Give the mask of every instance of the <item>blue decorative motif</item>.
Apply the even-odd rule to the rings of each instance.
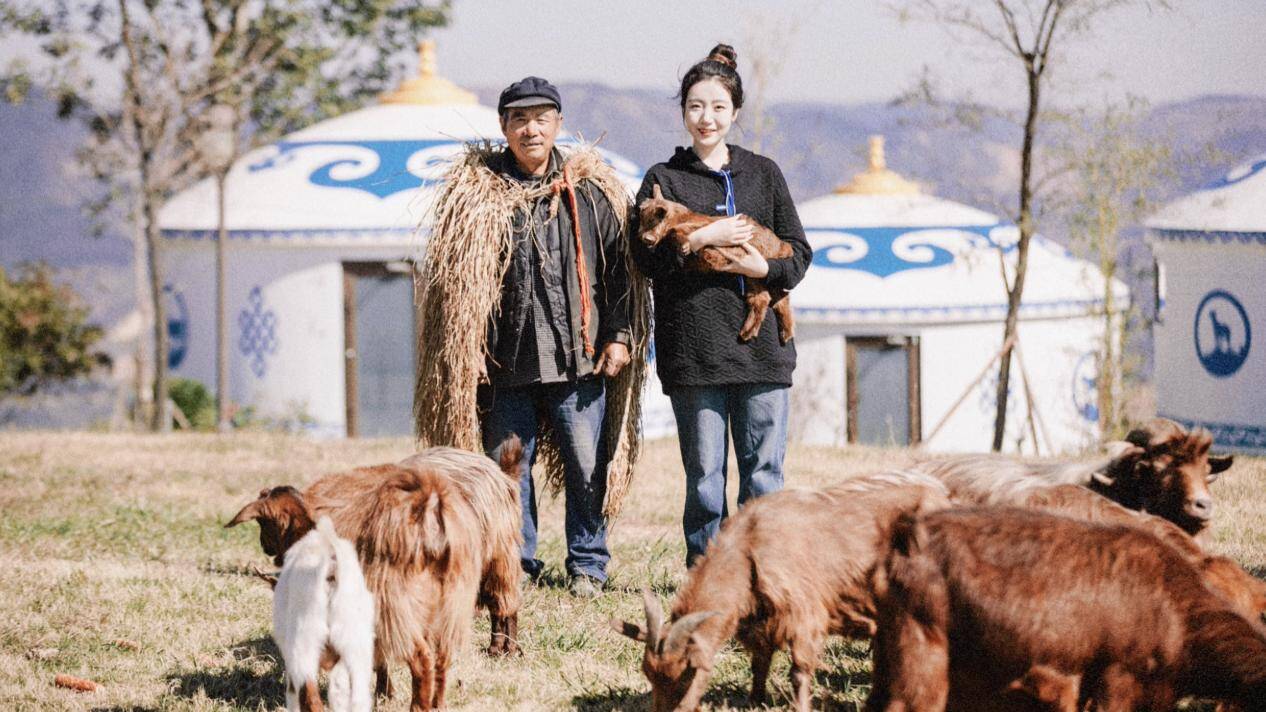
[[[276,151],[247,167],[251,173],[282,167],[292,162],[298,153],[314,149],[341,148],[350,155],[328,161],[308,175],[309,183],[324,187],[357,189],[382,198],[420,187],[426,183],[440,179],[454,155],[462,149],[464,142],[445,139],[435,140],[385,140],[343,141],[335,140],[281,141],[271,147]],[[603,151],[605,160],[618,171],[635,176],[641,173],[632,163]],[[577,144],[575,139],[565,138],[558,141],[559,146]]]
[[[1099,376],[1096,355],[1093,351],[1082,355],[1077,362],[1073,370],[1072,389],[1072,396],[1075,409],[1085,421],[1097,424],[1099,417],[1097,380]]]
[[[273,310],[264,308],[261,288],[257,286],[251,290],[248,299],[248,307],[239,312],[238,323],[240,332],[238,346],[242,354],[248,357],[252,371],[257,378],[262,378],[266,371],[266,357],[276,353],[278,346],[278,339],[276,334],[277,318]]]
[[[822,267],[863,271],[883,278],[903,271],[934,268],[954,263],[955,257],[952,248],[963,245],[1000,247],[1007,252],[1014,246],[1000,246],[991,235],[1004,224],[985,226],[831,228],[807,228],[806,233],[815,234],[819,247],[814,250],[812,264]]]
[[[1238,183],[1245,180],[1266,169],[1266,156],[1262,156],[1248,163],[1238,166],[1224,176],[1206,186],[1203,190],[1212,190],[1221,188]]]
[[[1233,375],[1245,362],[1251,346],[1251,324],[1241,303],[1231,294],[1223,290],[1212,290],[1202,299],[1197,309],[1193,325],[1193,340],[1197,356],[1205,370],[1215,377],[1224,378]]]
[[[996,415],[996,396],[999,380],[999,372],[997,367],[991,367],[991,375],[984,379],[979,387],[978,404],[982,412],[992,416]],[[1015,417],[1018,400],[1014,392],[1015,379],[1018,374],[1013,370],[1010,375],[1008,382],[1006,412],[1008,421],[1012,421]]]
[[[293,161],[297,152],[322,147],[347,147],[351,149],[350,156],[329,161],[312,172],[307,178],[312,184],[326,187],[358,189],[383,199],[398,192],[416,189],[426,181],[438,178],[448,159],[461,148],[462,143],[449,140],[404,140],[350,141],[319,140],[315,141],[281,141],[274,145],[276,153],[250,165],[247,170],[255,172],[281,167]]]
[[[1233,449],[1243,449],[1266,450],[1266,426],[1218,423],[1199,421],[1172,415],[1160,414],[1161,416],[1175,421],[1190,429],[1197,427],[1203,427],[1211,431],[1215,444],[1221,446]]]
[[[168,368],[175,369],[181,365],[188,351],[190,332],[189,313],[184,295],[170,283],[166,283],[162,290],[166,304],[168,340]]]
[[[1254,244],[1266,246],[1266,232],[1247,232],[1157,229],[1153,231],[1156,239],[1169,242],[1195,242],[1229,244],[1235,243],[1249,245]]]

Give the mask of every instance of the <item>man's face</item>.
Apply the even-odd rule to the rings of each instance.
[[[553,105],[545,105],[511,108],[502,116],[501,126],[509,148],[521,167],[528,169],[542,169],[547,163],[562,125],[562,115]]]

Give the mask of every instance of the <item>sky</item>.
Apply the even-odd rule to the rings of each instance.
[[[593,81],[619,87],[652,88],[674,95],[678,78],[719,40],[735,45],[740,59],[740,71],[751,85],[753,56],[781,60],[781,66],[768,85],[767,101],[811,101],[848,104],[887,101],[916,85],[925,65],[944,92],[954,96],[970,95],[996,105],[1013,106],[1023,97],[1022,74],[1017,61],[999,61],[998,54],[928,22],[902,22],[886,1],[872,0],[789,0],[782,2],[699,0],[688,2],[604,2],[573,0],[535,0],[531,2],[455,0],[451,26],[435,32],[440,73],[467,86],[500,86],[531,73],[558,83]],[[1206,94],[1266,94],[1266,0],[1171,0],[1171,11],[1150,11],[1136,7],[1115,11],[1099,24],[1093,35],[1071,42],[1051,79],[1054,98],[1079,103],[1119,99],[1130,93],[1156,103],[1183,100]],[[990,9],[988,0],[966,0]]]

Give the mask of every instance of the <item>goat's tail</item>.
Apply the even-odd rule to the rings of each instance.
[[[498,464],[501,470],[515,483],[519,483],[524,450],[520,439],[516,434],[511,434],[498,446],[499,456]]]
[[[410,566],[442,559],[448,547],[445,520],[450,512],[450,490],[444,478],[429,470],[420,472],[396,467],[396,472],[383,482],[372,502],[373,506],[365,518],[358,544],[362,558],[366,560],[382,559],[394,565]]]

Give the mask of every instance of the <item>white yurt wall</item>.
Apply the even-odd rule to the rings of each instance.
[[[996,364],[973,386],[1000,347],[1006,298],[1000,270],[999,250],[1014,272],[1016,230],[989,213],[921,193],[919,187],[885,168],[881,138],[872,139],[870,168],[834,193],[799,205],[800,215],[815,254],[812,267],[791,296],[797,315],[798,364],[793,391],[792,437],[805,442],[828,444],[848,443],[849,368],[859,376],[853,390],[857,441],[903,445],[923,439],[929,449],[958,451],[987,450],[992,440]],[[1077,451],[1097,438],[1093,354],[1102,331],[1102,321],[1088,315],[1102,304],[1104,282],[1092,266],[1041,235],[1034,237],[1020,328],[1021,347],[1036,407],[1041,452]],[[1022,438],[1026,452],[1034,449],[1026,423],[1028,407],[1019,364],[1013,360],[1006,446],[1014,451]],[[887,414],[889,439],[884,440],[884,423],[866,425],[868,401]],[[905,423],[900,404],[912,399],[918,422]],[[1129,299],[1123,284],[1113,283],[1118,304]],[[933,429],[953,410],[934,437]]]
[[[1266,320],[1266,155],[1239,166],[1206,188],[1169,204],[1148,222],[1149,238],[1161,270],[1161,306],[1155,336],[1155,377],[1158,414],[1190,425],[1210,428],[1218,449],[1266,454],[1266,349],[1262,348],[1261,326]]]

